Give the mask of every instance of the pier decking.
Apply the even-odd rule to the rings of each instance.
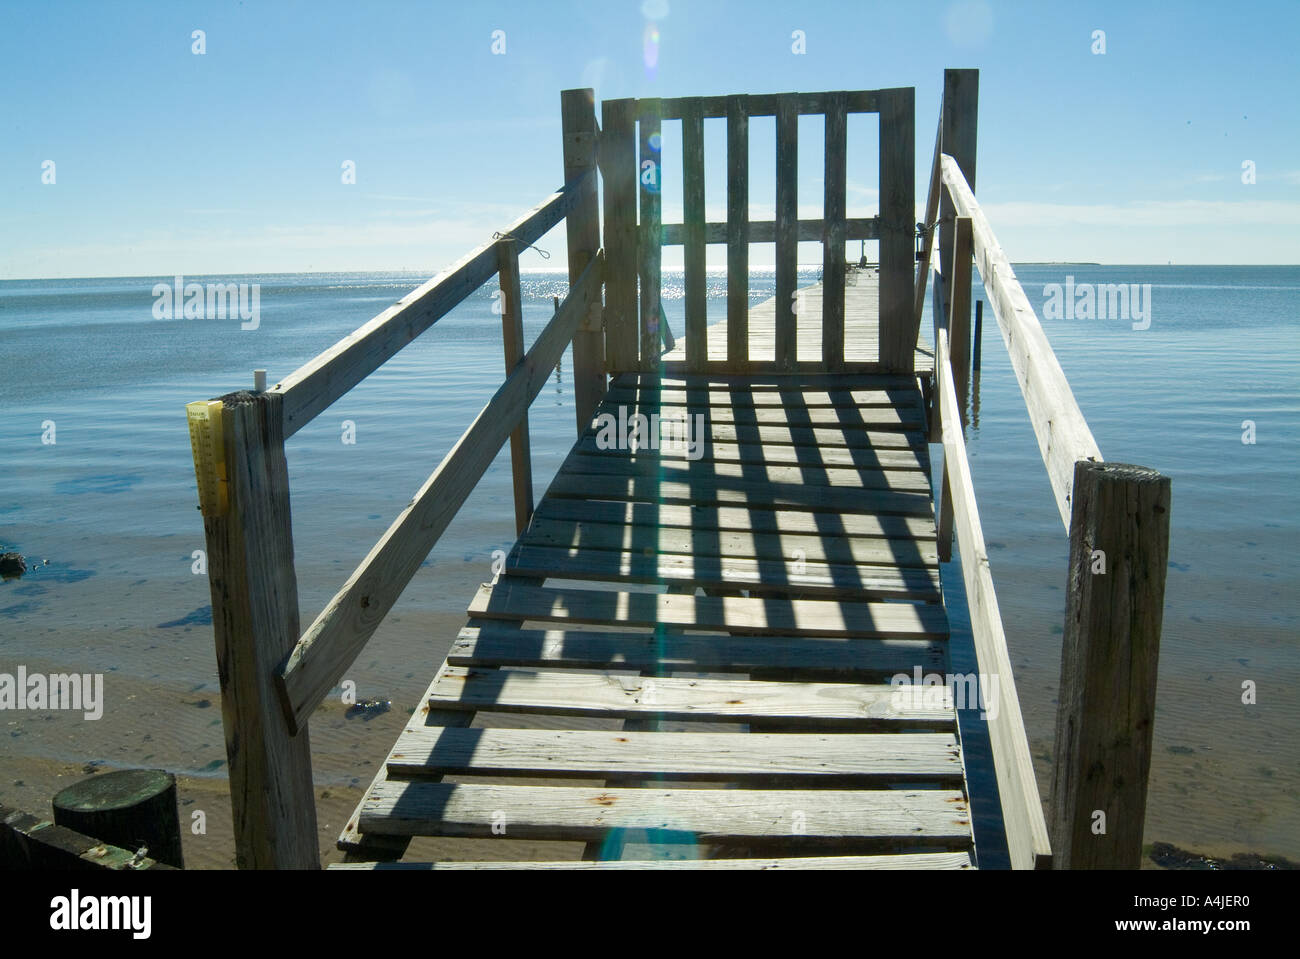
[[[846,364],[867,366],[879,363],[879,266],[858,267],[850,265],[845,269],[844,290],[844,333],[843,356]],[[824,284],[820,282],[797,290],[795,319],[796,356],[799,361],[818,363],[823,355],[823,307]],[[765,363],[776,361],[776,297],[750,307],[748,323],[749,360]],[[708,361],[719,364],[727,363],[727,323],[723,321],[707,326]],[[917,341],[913,364],[914,370],[918,375],[931,376],[934,368],[933,344]],[[669,369],[685,369],[686,353],[684,341],[678,339],[672,350],[663,354],[663,363]]]
[[[614,377],[595,417],[701,417],[698,459],[686,449],[601,450],[595,424],[580,437],[493,584],[483,586],[468,608],[471,616],[342,840],[361,851],[356,836],[509,836],[608,844],[612,838],[658,836],[663,850],[697,859],[732,843],[808,867],[969,868],[971,831],[952,693],[944,686],[913,698],[890,687],[890,676],[948,672],[947,619],[942,606],[922,399],[914,377],[861,375],[721,377],[624,374]],[[578,728],[512,729],[467,728],[479,711],[576,720]],[[609,780],[606,786],[478,785],[465,776]],[[590,729],[591,719],[624,721],[622,733]]]
[[[318,867],[308,718],[338,684],[506,441],[510,443],[518,542],[468,605],[468,620],[383,765],[338,840],[351,868],[499,868],[504,867],[965,868],[980,865],[955,690],[949,674],[949,592],[939,572],[957,542],[979,674],[993,678],[981,697],[1010,866],[1135,866],[1140,855],[1168,535],[1169,481],[1152,470],[1104,462],[1025,294],[974,197],[976,71],[947,71],[924,222],[914,226],[914,92],[910,89],[604,102],[599,123],[590,89],[562,94],[565,185],[533,211],[270,389],[189,405],[191,433],[207,543],[239,865],[243,867]],[[284,441],[494,276],[501,286],[505,382],[313,623],[300,629]],[[1009,352],[1071,545],[1050,837],[1030,754],[965,452],[972,261]],[[578,438],[541,501],[534,504],[527,410],[570,343]],[[564,221],[571,289],[541,334],[524,349],[518,252]],[[847,113],[880,115],[880,214],[864,220],[845,217]],[[401,863],[416,835],[524,839],[556,851],[531,862]],[[776,118],[776,220],[748,221],[748,118]],[[796,201],[798,117],[825,116],[824,219],[799,220]],[[705,222],[702,128],[705,118],[727,119],[727,222]],[[661,247],[684,246],[685,314],[679,350],[661,354]],[[684,223],[662,223],[658,132],[666,120],[683,124]],[[706,244],[727,244],[727,321],[707,326]],[[775,243],[775,297],[750,307],[748,247]],[[798,241],[823,241],[823,282],[797,290]],[[845,245],[859,239],[878,243],[878,270],[845,268]],[[934,344],[917,342],[932,263]],[[943,445],[943,469],[931,480],[930,444]]]

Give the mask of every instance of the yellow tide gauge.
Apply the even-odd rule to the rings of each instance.
[[[204,517],[223,516],[228,510],[228,481],[224,450],[222,422],[222,400],[189,402],[186,408],[201,509]]]

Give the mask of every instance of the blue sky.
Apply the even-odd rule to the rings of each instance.
[[[1292,47],[1300,33],[1300,2],[1208,3],[810,2],[646,0],[570,2],[60,3],[6,3],[0,9],[0,278],[393,269],[435,273],[548,194],[562,180],[558,96],[565,87],[593,86],[598,98],[916,87],[918,207],[923,207],[944,66],[981,70],[977,194],[1012,260],[1077,260],[1122,263],[1300,263],[1300,73]],[[850,122],[850,216],[875,212],[875,117],[862,116]],[[801,121],[800,208],[820,215],[820,118]],[[772,213],[772,133],[753,122],[751,209]],[[720,220],[725,204],[723,122],[706,129],[707,205]],[[665,220],[680,210],[680,185],[671,159],[681,140],[671,124],[665,128]],[[527,253],[524,268],[563,264],[562,229],[540,244],[560,255],[548,262]],[[647,63],[646,34],[652,22],[659,38],[653,70]],[[345,160],[356,163],[356,184],[340,183]],[[505,55],[492,54],[494,30],[505,31]],[[817,245],[804,245],[800,262],[820,263]],[[1093,54],[1093,31],[1105,30],[1106,53]],[[206,53],[193,54],[193,30],[205,31]],[[1241,182],[1244,161],[1255,163],[1255,184]],[[795,30],[804,31],[806,54],[792,51]],[[54,184],[41,182],[47,160],[54,161]]]

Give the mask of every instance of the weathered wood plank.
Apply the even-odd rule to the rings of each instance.
[[[944,75],[944,88],[940,121],[940,138],[942,153],[952,156],[957,160],[960,169],[969,174],[968,181],[973,193],[975,187],[979,72],[975,69],[946,69]],[[946,260],[952,249],[952,223],[954,209],[951,197],[944,191],[940,198],[940,221],[939,236],[941,253],[944,258],[943,271],[945,282],[943,293],[945,303],[949,300],[952,275]]]
[[[648,503],[685,503],[702,506],[760,503],[767,507],[800,509],[805,511],[839,513],[849,512],[878,513],[928,517],[934,515],[930,494],[910,491],[852,489],[837,487],[811,487],[800,484],[783,484],[702,478],[685,481],[661,481],[656,478],[583,475],[560,473],[552,482],[547,495],[586,499],[594,498],[638,501]]]
[[[953,733],[784,733],[770,734],[564,730],[429,727],[404,731],[386,762],[391,775],[415,777],[431,773],[572,778],[603,778],[611,776],[661,776],[680,781],[784,782],[822,779],[906,782],[961,780],[963,773],[959,747]]]
[[[923,251],[916,270],[913,323],[919,332],[924,309],[924,303],[936,233],[940,195],[943,191],[940,172],[940,158],[942,154],[941,140],[943,123],[942,114],[937,124],[931,174],[923,223],[924,231]]]
[[[625,451],[608,450],[591,453],[574,452],[566,459],[562,469],[570,473],[627,476],[657,477],[669,481],[687,482],[698,478],[739,480],[862,489],[887,489],[926,492],[930,490],[929,478],[919,471],[868,469],[864,470],[853,467],[804,467],[795,465],[730,463],[683,459],[677,460],[656,456],[629,456]]]
[[[470,493],[545,382],[592,302],[599,302],[604,259],[597,257],[587,268],[562,305],[513,372],[406,507],[293,648],[277,675],[277,684],[292,728],[301,728],[312,711],[342,677]]]
[[[659,382],[633,385],[616,381],[607,393],[607,408],[623,404],[653,404],[737,407],[799,407],[814,408],[831,407],[851,412],[867,407],[920,408],[921,396],[914,384],[908,388],[885,389],[803,390],[752,390],[740,385],[730,387],[718,386],[713,388],[665,380]]]
[[[276,384],[269,392],[282,395],[284,403],[284,436],[290,437],[490,279],[497,270],[496,240],[489,240]],[[553,227],[582,199],[589,176],[569,183],[512,224],[503,232],[524,246],[532,244]]]
[[[603,184],[604,210],[604,239],[607,267],[605,315],[606,325],[606,367],[612,371],[637,369],[639,347],[637,289],[637,190],[638,174],[635,111],[635,99],[603,100],[601,141],[599,159]]]
[[[984,707],[1012,868],[1050,868],[1052,854],[990,567],[962,436],[960,411],[951,378],[946,331],[940,330],[936,364],[946,471],[950,473],[956,529],[973,639],[981,674],[997,678],[997,690],[983,690],[985,697],[997,697]]]
[[[502,315],[505,373],[507,378],[523,360],[525,351],[522,318],[522,299],[517,247],[514,240],[500,240],[498,248],[500,283],[503,299]],[[522,533],[527,526],[534,508],[528,414],[526,408],[521,415],[519,425],[510,436],[513,490],[517,533]]]
[[[782,562],[787,560],[850,566],[886,566],[920,570],[937,565],[938,559],[932,536],[920,539],[844,536],[831,531],[820,534],[781,533],[739,529],[708,531],[702,528],[627,526],[598,522],[588,516],[580,521],[537,519],[520,541],[526,545],[570,549],[622,550],[695,556],[700,559],[723,557],[736,560]],[[931,574],[915,575],[910,572],[898,579],[920,590],[929,588]]]
[[[682,121],[683,155],[683,217],[685,229],[684,270],[685,298],[685,337],[687,365],[702,368],[707,359],[707,284],[704,234],[705,206],[703,121],[698,100],[693,100],[685,112]]]
[[[736,678],[702,679],[552,670],[528,671],[449,667],[442,669],[430,700],[432,708],[614,718],[657,717],[674,720],[747,723],[758,719],[798,728],[828,726],[952,731],[956,722],[950,687],[929,687],[924,698],[897,695],[893,686],[845,683],[773,682]]]
[[[846,180],[847,125],[845,97],[842,93],[828,94],[825,121],[823,274],[822,343],[822,360],[828,369],[836,369],[844,359],[844,329]]]
[[[911,87],[879,91],[880,115],[880,214],[879,357],[882,364],[896,371],[910,372],[913,368],[917,330],[913,325],[915,207],[914,118],[914,91]]]
[[[798,120],[796,97],[793,93],[777,97],[776,114],[776,165],[775,310],[775,361],[778,367],[789,369],[797,359],[796,321],[794,300],[797,284],[798,227],[797,186],[798,165],[797,156]]]
[[[521,629],[512,624],[486,622],[462,629],[448,652],[447,663],[456,666],[507,666],[549,668],[639,669],[748,673],[752,670],[780,670],[789,680],[809,676],[891,677],[900,672],[911,675],[917,665],[925,672],[947,670],[947,643],[943,640],[882,639],[866,642],[851,638],[792,636],[739,636],[650,631],[643,632],[553,629]]]
[[[728,282],[727,359],[736,370],[743,370],[748,361],[749,271],[749,155],[747,98],[742,96],[727,97],[728,208],[725,237],[728,245],[727,260]]]
[[[846,241],[879,239],[880,227],[878,217],[865,218],[847,218],[842,221]],[[825,239],[826,221],[821,218],[800,219],[796,226],[797,239],[801,242],[821,242]],[[749,243],[775,243],[777,234],[775,220],[750,220],[748,226]],[[709,221],[703,224],[703,235],[705,246],[726,244],[730,242],[729,222]],[[684,223],[667,223],[662,225],[662,246],[685,245],[686,228]],[[820,363],[820,357],[815,362]]]
[[[799,465],[814,469],[824,467],[856,467],[862,469],[929,470],[928,457],[912,449],[874,449],[862,447],[824,448],[809,446],[791,446],[782,444],[750,442],[732,443],[714,442],[706,440],[700,462],[758,463]],[[662,449],[656,450],[639,450],[637,456],[644,459],[661,458],[667,464],[683,459],[684,452]],[[602,452],[594,435],[589,433],[578,442],[574,449],[588,453]]]
[[[1171,479],[1151,469],[1123,464],[1081,462],[1076,465],[1065,620],[1052,794],[1052,837],[1059,868],[1140,868],[1156,700],[1158,659],[1167,565],[1171,498]],[[1094,831],[1097,810],[1104,814],[1104,833]]]
[[[825,113],[827,108],[827,98],[837,93],[815,93],[747,95],[750,116],[773,116],[777,111],[779,100],[784,97],[793,97],[798,115],[813,115]],[[665,98],[657,102],[655,116],[667,119],[682,119],[689,104],[698,104],[704,118],[721,118],[727,115],[727,106],[732,97],[726,96],[690,97]],[[847,111],[853,113],[867,113],[878,112],[878,91],[874,90],[842,91]],[[649,115],[649,108],[643,105],[640,115],[643,119]],[[641,104],[648,102],[642,99]]]
[[[594,105],[594,91],[590,88],[561,91],[561,108],[564,170],[565,183],[578,185],[579,197],[566,219],[567,248],[570,286],[574,286],[601,249],[597,168],[598,133]],[[605,349],[600,300],[598,296],[586,314],[581,317],[572,341],[573,386],[577,433],[582,434],[605,390]]]
[[[653,413],[680,417],[687,412],[706,414],[707,421],[752,426],[788,425],[803,426],[834,426],[846,431],[873,428],[923,431],[925,423],[918,394],[911,403],[901,403],[888,407],[849,408],[786,406],[711,406],[706,403],[691,405],[689,398],[685,403],[652,399],[643,407],[624,404],[628,416],[640,412],[648,416]],[[617,417],[619,411],[616,406],[611,412]]]
[[[758,634],[794,632],[811,636],[898,637],[947,637],[947,616],[940,606],[899,603],[851,602],[821,600],[721,597],[516,586],[500,582],[496,587],[482,585],[468,609],[471,615],[487,619],[524,620],[634,626],[673,625],[685,628],[734,630]]]
[[[584,530],[581,546],[565,547],[530,545],[517,546],[508,556],[506,571],[539,577],[555,577],[573,580],[588,579],[620,583],[684,583],[692,586],[741,588],[768,591],[830,594],[856,598],[898,598],[922,601],[937,601],[940,597],[937,572],[920,567],[901,569],[843,564],[830,564],[809,558],[806,551],[794,545],[784,545],[785,555],[777,559],[665,553],[662,543],[652,552],[594,548],[588,542],[590,530]]]
[[[692,834],[698,843],[768,839],[791,843],[833,842],[854,839],[887,840],[925,845],[967,845],[970,840],[969,810],[960,790],[765,790],[687,789],[683,790],[512,786],[410,782],[387,782],[370,793],[362,817],[363,828],[384,833],[484,837],[503,834],[492,823],[504,824],[504,835],[512,838],[590,841],[602,839],[611,829],[664,828]]]
[[[971,266],[971,221],[965,217],[957,217],[952,234],[953,244],[947,264],[949,279],[947,287],[949,298],[949,311],[946,324],[935,335],[946,335],[948,365],[942,370],[942,376],[950,378],[957,399],[960,418],[960,428],[963,432],[967,421],[966,406],[969,377],[969,345]],[[945,563],[951,560],[953,505],[950,475],[946,468],[941,479],[937,523],[937,541],[940,559]]]
[[[612,378],[611,387],[628,388],[662,385],[665,389],[694,390],[716,392],[738,392],[743,394],[786,393],[794,396],[830,394],[834,395],[898,391],[909,392],[917,390],[916,377],[911,375],[856,375],[851,373],[793,374],[669,374],[621,373]]]
[[[1011,359],[1027,407],[1062,520],[1068,531],[1072,512],[1072,487],[1076,461],[1085,460],[1099,461],[1103,458],[1034,310],[974,196],[952,157],[941,158],[944,182],[959,215],[971,219],[975,261]]]
[[[640,279],[641,345],[640,370],[653,370],[659,366],[660,348],[660,313],[662,238],[662,177],[659,100],[642,98],[639,102],[639,172],[638,176],[641,223],[639,231],[639,269]]]
[[[749,534],[779,533],[784,534],[805,534],[819,538],[827,544],[860,538],[883,538],[916,542],[921,546],[933,546],[934,526],[932,519],[892,515],[854,514],[831,514],[793,509],[772,509],[768,504],[742,507],[635,503],[546,498],[538,505],[533,529],[542,520],[558,520],[564,522],[601,523],[634,528],[627,534],[636,537],[645,535],[645,530],[729,530]]]

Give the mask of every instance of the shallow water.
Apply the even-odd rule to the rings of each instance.
[[[260,326],[245,332],[236,320],[157,320],[152,311],[154,278],[0,282],[0,545],[50,563],[0,587],[0,670],[105,672],[105,718],[90,724],[65,714],[1,713],[0,756],[158,765],[183,773],[221,777],[225,762],[206,578],[191,571],[203,540],[183,405],[249,385],[256,366],[273,382],[405,294],[424,278],[409,274],[365,273],[221,278],[260,283]],[[1173,478],[1172,534],[1147,838],[1214,854],[1244,850],[1300,858],[1300,650],[1297,639],[1297,476],[1300,472],[1300,268],[1025,266],[1016,270],[1041,316],[1046,283],[1151,283],[1151,324],[1142,331],[1123,319],[1044,319],[1044,326],[1106,458],[1156,467]],[[304,625],[315,616],[502,382],[501,334],[488,285],[288,442],[296,563]],[[1040,784],[1049,784],[1067,544],[1020,394],[990,311],[986,311],[978,422],[968,437],[973,476]],[[492,553],[514,540],[508,453],[491,468],[350,673],[360,697],[391,699],[395,709],[372,723],[346,721],[342,709],[324,709],[312,722],[317,781],[344,785],[367,781],[458,630],[475,587],[491,575]],[[535,493],[540,497],[572,441],[575,425],[567,355],[531,409]],[[524,275],[526,340],[537,336],[566,285],[558,274]],[[681,275],[665,275],[664,303],[674,331],[681,333]],[[725,317],[725,282],[710,275],[710,320]],[[754,274],[753,301],[772,295],[771,273]],[[1258,684],[1258,704],[1242,705],[1244,681]],[[1255,422],[1255,444],[1242,444],[1245,419]],[[354,425],[356,444],[344,444],[345,420]],[[11,783],[0,773],[0,802]]]

